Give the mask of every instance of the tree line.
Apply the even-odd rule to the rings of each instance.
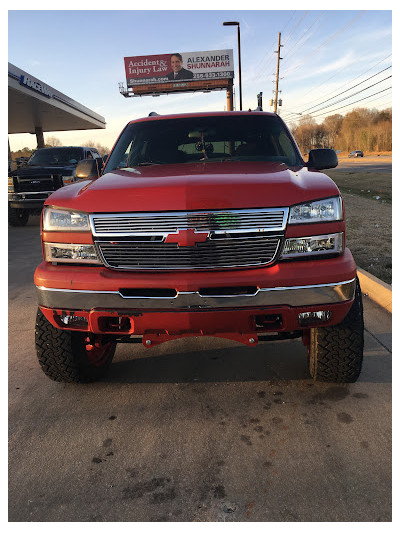
[[[301,117],[296,125],[290,129],[302,153],[306,154],[309,150],[317,148],[330,148],[347,152],[354,150],[359,150],[375,152],[392,150],[392,109],[390,108],[381,111],[358,107],[345,115],[336,114],[326,117],[322,123],[318,124],[312,116],[308,115]]]
[[[89,140],[84,142],[81,146],[85,146],[93,148],[96,148],[101,156],[107,155],[110,151],[109,147],[104,146],[99,143],[92,140]],[[32,149],[25,147],[17,151],[12,151],[11,154],[12,159],[14,160],[21,157],[30,157],[36,149]],[[45,148],[53,147],[62,146],[61,141],[56,137],[52,136],[45,139]]]

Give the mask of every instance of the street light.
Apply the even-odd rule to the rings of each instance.
[[[224,27],[225,26],[237,26],[238,40],[238,48],[239,68],[239,86],[240,106],[240,110],[242,110],[242,98],[241,77],[241,58],[240,37],[240,26],[239,22],[234,21],[230,21],[228,22],[223,22]]]

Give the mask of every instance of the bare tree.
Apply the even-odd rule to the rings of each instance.
[[[315,120],[309,115],[305,115],[299,119],[299,123],[297,127],[293,129],[293,134],[303,154],[307,153],[313,146],[315,139],[315,129],[317,125]]]
[[[48,147],[53,147],[62,146],[62,144],[60,140],[56,137],[55,136],[51,136],[51,137],[46,138],[45,142],[45,146]]]
[[[325,118],[323,125],[325,127],[327,140],[327,146],[333,148],[335,145],[336,140],[341,130],[342,123],[343,119],[343,116],[339,114],[334,114],[336,115],[331,115]]]
[[[317,124],[315,120],[308,115],[302,117],[296,126],[292,128],[292,132],[303,154],[314,148],[328,147],[348,151],[358,149],[366,151],[392,151],[392,112],[390,108],[380,111],[374,109],[356,108],[349,112],[344,116],[337,114],[326,117],[322,124]]]
[[[108,147],[104,146],[99,143],[92,140],[87,140],[89,141],[85,141],[84,145],[88,147],[96,148],[101,156],[105,156],[104,155],[109,153],[110,151],[110,149]]]

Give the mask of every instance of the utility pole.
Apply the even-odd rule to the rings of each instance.
[[[280,60],[281,59],[280,54],[280,50],[283,45],[281,45],[281,33],[279,32],[278,42],[277,59],[277,66],[276,79],[275,92],[274,109],[274,113],[277,113],[278,99],[279,76]]]

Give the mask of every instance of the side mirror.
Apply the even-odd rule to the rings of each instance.
[[[97,159],[84,159],[79,162],[76,168],[75,174],[78,179],[91,179],[98,178],[100,175],[101,169]]]
[[[318,170],[334,168],[338,165],[338,160],[337,155],[335,151],[331,149],[314,149],[309,151],[309,159],[305,166],[313,169]]]

